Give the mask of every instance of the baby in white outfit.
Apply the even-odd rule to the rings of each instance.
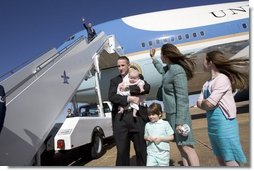
[[[118,94],[126,96],[129,96],[130,94],[129,86],[131,85],[135,85],[139,86],[140,90],[140,93],[144,92],[144,87],[145,83],[144,81],[140,79],[138,70],[134,69],[135,68],[130,68],[129,72],[123,79],[122,84],[121,82],[118,86],[117,93]],[[133,108],[133,117],[136,117],[137,112],[139,109],[139,105],[134,103],[130,103],[130,107]],[[145,95],[140,95],[140,103],[142,103],[143,104],[145,100]],[[122,113],[124,112],[124,108],[123,107],[119,107],[118,110],[119,110],[118,113]]]

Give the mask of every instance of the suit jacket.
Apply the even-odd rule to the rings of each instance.
[[[88,40],[89,42],[93,40],[94,37],[95,39],[96,33],[95,29],[91,28],[93,27],[88,27],[84,22],[83,24],[84,28],[87,30],[88,36]]]
[[[124,107],[128,105],[127,98],[127,96],[124,96],[117,94],[117,90],[118,84],[120,84],[123,80],[122,76],[120,75],[119,75],[112,79],[111,78],[110,85],[108,95],[108,99],[112,102],[113,106],[112,113],[113,118],[117,113],[118,111],[118,107],[120,106]],[[141,95],[139,87],[137,85],[133,85],[129,87],[130,90],[130,94],[134,96],[137,95]],[[146,90],[141,94],[148,94],[150,90],[150,86],[145,80],[144,90]],[[141,79],[143,77],[142,75]]]
[[[154,58],[153,63],[155,67],[160,74],[162,74],[162,88],[163,100],[164,108],[165,112],[171,114],[175,114],[177,115],[176,120],[176,124],[180,124],[185,123],[186,118],[189,113],[189,105],[188,88],[188,84],[187,77],[185,71],[181,66],[177,64],[173,64],[167,65],[167,70],[163,69],[163,65],[156,59],[155,60]]]

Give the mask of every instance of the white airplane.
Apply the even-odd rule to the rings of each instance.
[[[240,1],[240,2],[216,4],[212,5],[200,6],[169,10],[154,12],[132,16],[106,22],[95,26],[96,32],[103,31],[109,35],[115,35],[123,49],[126,56],[129,57],[130,61],[139,64],[142,69],[145,80],[151,85],[151,90],[147,99],[155,99],[158,88],[161,83],[161,77],[155,69],[151,62],[149,55],[149,49],[154,48],[158,49],[156,54],[159,59],[160,53],[160,47],[165,43],[171,43],[175,45],[180,49],[182,53],[190,57],[196,58],[197,66],[195,77],[189,81],[189,90],[190,94],[199,93],[203,83],[209,76],[203,72],[202,60],[205,56],[205,53],[213,49],[220,49],[230,57],[244,57],[249,58],[249,6],[248,1]],[[78,90],[77,97],[78,102],[96,102],[96,97],[93,89],[95,80],[91,79],[83,82]],[[109,68],[102,71],[101,82],[103,83],[101,89],[103,100],[107,100],[107,95],[109,84],[109,80],[118,74],[117,68]],[[86,29],[73,35],[62,45],[57,49],[60,50],[83,35],[87,36]]]

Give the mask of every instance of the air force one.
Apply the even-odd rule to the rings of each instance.
[[[239,57],[249,58],[249,8],[248,1],[229,3],[209,5],[162,11],[149,13],[127,17],[111,21],[95,26],[95,30],[104,32],[108,35],[114,35],[122,47],[126,56],[133,62],[139,64],[143,71],[144,78],[151,84],[151,92],[148,96],[148,99],[154,99],[159,86],[161,83],[161,77],[152,65],[149,55],[150,48],[157,48],[157,53],[158,59],[160,54],[160,47],[165,43],[171,43],[175,45],[180,49],[182,53],[190,57],[196,58],[197,65],[197,69],[195,73],[195,77],[189,81],[189,88],[190,94],[199,93],[201,86],[208,77],[208,75],[203,73],[202,64],[205,53],[213,49],[217,49],[221,50],[229,56],[234,58]],[[80,87],[77,94],[77,100],[83,102],[96,101],[93,97],[94,92],[86,91],[95,86],[84,81]],[[107,91],[109,84],[108,80],[118,73],[112,67],[102,72],[101,82],[103,83],[103,98],[107,99]],[[70,37],[70,39],[57,49],[60,50],[67,45],[71,43],[81,36],[85,36],[87,31],[81,31]],[[95,82],[91,78],[90,82]]]
[[[244,57],[249,60],[249,8],[248,1],[242,1],[238,2],[184,8],[154,12],[127,17],[100,24],[94,27],[98,34],[89,44],[85,38],[88,33],[84,30],[77,33],[72,36],[58,48],[54,48],[43,54],[38,58],[9,76],[0,82],[5,87],[6,97],[7,111],[3,129],[0,135],[0,165],[30,165],[39,151],[45,150],[44,143],[50,131],[53,127],[58,117],[70,101],[77,102],[97,102],[98,99],[107,100],[107,94],[109,86],[109,80],[118,74],[116,63],[118,57],[122,55],[128,56],[130,60],[140,66],[145,79],[151,86],[151,90],[147,98],[153,100],[161,83],[161,77],[155,69],[149,55],[149,51],[152,47],[157,49],[156,57],[159,58],[160,54],[160,47],[165,43],[171,43],[175,45],[188,57],[195,58],[198,66],[195,72],[195,77],[189,81],[189,88],[190,94],[199,92],[204,82],[209,76],[203,73],[202,65],[206,52],[215,49],[221,50],[232,58]],[[97,100],[96,94],[100,96]]]

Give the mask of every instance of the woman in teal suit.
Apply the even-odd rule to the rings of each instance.
[[[162,95],[163,99],[164,109],[166,113],[166,118],[169,122],[174,130],[175,134],[175,140],[178,148],[181,154],[184,166],[199,166],[199,159],[195,150],[193,146],[195,142],[193,135],[191,117],[189,111],[188,85],[187,80],[193,77],[193,75],[195,64],[193,61],[181,54],[177,47],[169,43],[165,44],[161,47],[161,60],[167,66],[164,66],[154,57],[155,53],[155,49],[150,49],[150,55],[153,61],[154,66],[161,75],[162,73]],[[184,124],[188,124],[190,131],[187,136],[183,134],[182,129]]]

